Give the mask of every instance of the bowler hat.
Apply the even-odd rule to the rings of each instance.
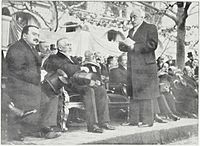
[[[193,57],[193,56],[192,52],[188,52],[187,58],[188,57]]]

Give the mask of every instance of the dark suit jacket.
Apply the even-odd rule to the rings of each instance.
[[[127,74],[127,89],[128,95],[132,97],[134,99],[151,99],[159,96],[159,84],[157,74],[157,68],[155,56],[155,51],[157,47],[158,41],[158,35],[156,26],[152,24],[147,23],[144,21],[137,30],[133,36],[133,30],[132,28],[129,32],[128,37],[134,41],[135,41],[134,48],[133,50],[126,46],[122,43],[119,44],[119,48],[121,51],[128,52]]]
[[[24,119],[27,122],[35,125],[39,124],[40,109],[41,103],[41,99],[43,99],[44,103],[48,101],[48,98],[41,92],[40,81],[40,71],[41,59],[38,54],[36,50],[34,50],[22,39],[21,39],[9,47],[6,58],[7,70],[8,79],[7,88],[8,94],[11,98],[17,108],[24,110],[36,109],[38,112]]]
[[[97,80],[101,81],[101,69],[99,64],[87,61],[85,61],[84,63],[83,61],[83,66],[84,66],[89,68],[89,72],[94,74],[94,79]]]
[[[59,52],[58,53],[54,55],[50,55],[46,61],[44,63],[44,68],[47,72],[56,71],[58,70],[56,69],[60,69],[64,71],[68,76],[68,77],[72,77],[77,71],[80,71],[80,65],[79,63],[75,58],[71,57],[72,62],[71,60],[70,62],[70,59],[63,54]]]
[[[127,70],[122,66],[120,64],[118,68],[111,69],[109,73],[109,89],[114,91],[114,93],[123,95],[122,91],[123,91],[125,87],[126,90],[126,86],[124,85],[127,85]]]
[[[118,68],[116,68],[112,69],[109,74],[109,83],[112,84],[121,84],[119,83],[123,84],[127,84],[127,70],[122,66],[120,64]]]
[[[37,85],[40,83],[40,73],[41,59],[38,54],[36,50],[33,49],[22,39],[18,41],[11,46],[10,47],[7,54],[6,59],[8,75],[9,76],[15,77],[17,79],[30,83]]]

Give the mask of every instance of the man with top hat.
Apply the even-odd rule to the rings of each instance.
[[[185,66],[190,66],[192,69],[193,56],[192,52],[188,52],[187,56],[189,60],[185,63]]]
[[[75,80],[71,80],[73,81],[66,89],[72,90],[74,92],[78,93],[83,97],[83,101],[85,105],[86,115],[86,119],[88,132],[98,133],[102,133],[104,128],[105,129],[110,130],[114,130],[114,127],[109,124],[110,121],[109,114],[108,104],[106,90],[100,86],[93,86],[94,81],[89,83],[91,84],[84,85],[80,85],[78,82],[81,82],[76,79],[77,82],[74,82]],[[74,79],[74,76],[79,77],[80,77],[78,73],[83,72],[81,73],[87,76],[89,71],[88,67],[81,66],[77,60],[73,57],[71,55],[72,49],[70,40],[67,38],[62,38],[57,41],[58,54],[52,55],[45,61],[44,66],[47,72],[56,71],[57,69],[61,69],[62,70],[66,73],[69,78]]]

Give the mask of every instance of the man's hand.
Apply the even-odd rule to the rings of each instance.
[[[95,86],[96,84],[97,83],[93,80],[91,80],[89,86]]]
[[[123,43],[128,46],[131,50],[133,50],[135,42],[136,41],[131,40],[133,39],[127,38],[123,41],[120,41]]]
[[[81,67],[81,69],[80,67],[81,71],[86,71],[84,72],[89,73],[89,69],[86,67]]]
[[[136,41],[134,41],[131,39],[130,38],[126,38],[125,41],[125,45],[126,43],[128,47],[129,46],[131,49],[132,50],[133,50],[135,42]]]

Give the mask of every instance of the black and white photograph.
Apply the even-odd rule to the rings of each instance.
[[[194,1],[98,1],[37,0],[36,0],[1,0],[1,145],[195,145],[199,145],[199,84],[199,21],[200,1]]]

